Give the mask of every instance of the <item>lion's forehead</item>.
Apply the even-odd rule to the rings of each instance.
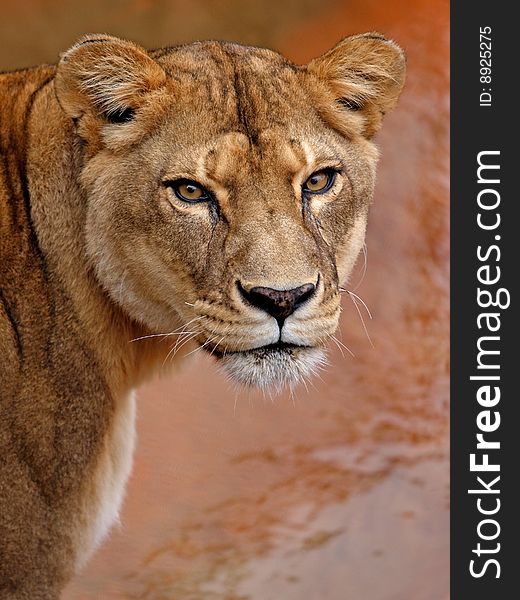
[[[226,133],[217,138],[210,147],[200,153],[200,163],[206,177],[219,181],[224,181],[230,177],[236,178],[238,170],[259,176],[266,170],[270,172],[275,168],[282,173],[295,173],[309,164],[309,157],[304,149],[306,145],[290,136],[287,131],[268,129],[260,132],[254,142],[244,133],[235,131]]]
[[[171,149],[170,159],[185,171],[197,165],[197,173],[219,182],[265,172],[273,175],[276,170],[281,177],[286,178],[317,162],[331,159],[336,162],[345,154],[345,140],[323,122],[310,98],[302,70],[273,51],[218,42],[203,42],[161,51],[160,55],[154,56],[170,78],[171,99],[170,118],[164,121],[163,133],[157,139]]]
[[[274,125],[285,126],[288,117],[295,118],[313,115],[313,110],[301,81],[298,68],[276,53],[271,51],[215,42],[207,42],[173,49],[157,59],[169,77],[176,102],[191,109],[196,113],[201,112],[206,114],[206,127],[217,126],[225,130],[241,129],[254,138],[258,132]]]

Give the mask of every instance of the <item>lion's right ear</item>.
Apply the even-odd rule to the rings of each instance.
[[[74,119],[78,119],[87,113],[110,122],[120,123],[130,120],[148,93],[164,85],[166,78],[164,70],[138,45],[107,35],[88,35],[79,40],[75,45],[62,55],[58,66],[55,84],[58,101],[67,114]]]

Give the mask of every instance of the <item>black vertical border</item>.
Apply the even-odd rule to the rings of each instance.
[[[520,597],[517,581],[520,577],[520,410],[520,325],[518,317],[518,282],[520,271],[520,191],[517,181],[520,170],[519,108],[520,96],[516,91],[520,82],[520,27],[514,15],[515,3],[477,0],[464,2],[451,2],[451,354],[451,600],[500,600]],[[469,494],[467,490],[477,488],[477,473],[470,472],[469,455],[476,451],[477,416],[482,407],[476,402],[476,392],[480,384],[469,380],[470,376],[483,373],[477,371],[477,339],[484,333],[477,328],[477,313],[487,311],[477,306],[477,268],[483,264],[477,260],[477,245],[489,246],[499,234],[500,262],[494,262],[495,253],[489,263],[501,267],[501,279],[497,287],[507,288],[511,295],[511,307],[500,311],[500,372],[501,401],[495,409],[500,411],[501,424],[496,433],[487,437],[501,441],[501,450],[489,451],[490,462],[500,462],[499,482],[501,509],[494,517],[500,524],[500,535],[493,541],[478,540],[477,528],[479,521],[487,517],[478,512],[476,504],[478,496]],[[500,228],[490,233],[480,230],[477,224],[477,196],[482,187],[477,182],[477,154],[487,150],[500,150],[500,184],[494,187],[500,192]],[[480,27],[492,27],[492,82],[488,85],[480,81]],[[471,559],[478,559],[477,569],[481,569],[485,561],[484,554],[479,558],[472,552],[480,541],[483,548],[491,548],[500,542],[500,551],[486,556],[499,560],[501,575],[495,579],[496,568],[490,566],[481,578],[473,578],[468,570]],[[479,96],[483,88],[491,87],[492,107],[479,107]]]

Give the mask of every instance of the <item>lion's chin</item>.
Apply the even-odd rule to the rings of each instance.
[[[246,351],[232,352],[219,355],[219,362],[227,374],[233,381],[246,386],[280,390],[285,387],[293,387],[307,379],[320,370],[326,363],[325,351],[320,348],[282,344],[272,345]]]

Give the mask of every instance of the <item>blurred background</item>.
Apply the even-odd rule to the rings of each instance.
[[[349,285],[368,305],[372,320],[362,304],[344,297],[340,340],[355,356],[339,346],[330,348],[331,367],[316,381],[290,396],[269,397],[233,389],[216,370],[208,357],[201,356],[178,375],[152,383],[139,392],[137,454],[122,514],[122,523],[64,594],[65,600],[121,599],[162,600],[445,600],[449,597],[448,438],[448,315],[449,9],[447,0],[153,0],[1,0],[0,39],[0,70],[52,62],[84,32],[106,32],[134,40],[150,48],[199,39],[224,39],[274,48],[300,64],[328,49],[343,36],[375,29],[395,39],[408,53],[408,82],[396,112],[388,116],[377,141],[382,151],[376,194],[368,229],[366,263],[362,255]]]

